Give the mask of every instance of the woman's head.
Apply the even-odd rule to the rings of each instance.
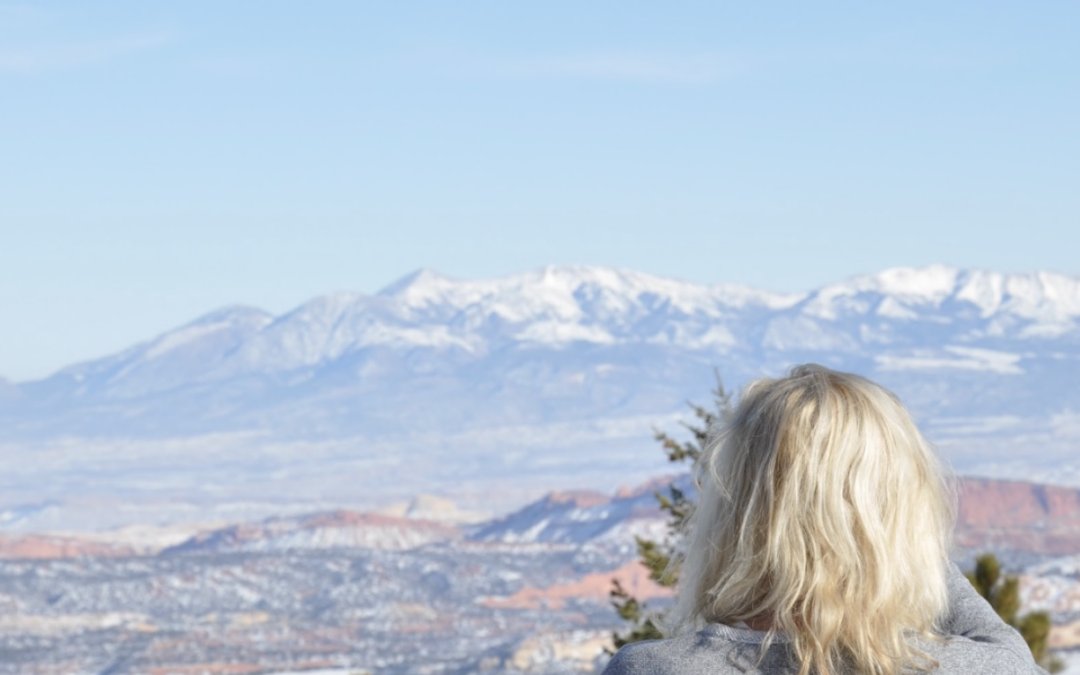
[[[911,633],[929,634],[947,602],[944,573],[953,522],[954,504],[944,470],[897,397],[865,378],[813,365],[795,367],[786,378],[757,380],[747,387],[733,413],[714,433],[699,462],[700,499],[689,526],[685,553],[680,560],[679,595],[666,623],[679,632],[705,621],[727,623],[763,619],[790,636],[803,673],[836,673],[843,659],[863,673],[899,672],[901,665],[920,665],[904,638]]]

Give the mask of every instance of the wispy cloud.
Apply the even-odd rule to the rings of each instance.
[[[423,74],[437,74],[454,77],[584,79],[648,83],[693,85],[707,83],[733,76],[741,69],[736,60],[719,54],[666,54],[626,51],[601,51],[578,53],[521,55],[482,53],[467,49],[445,47],[412,51],[377,60],[366,65],[368,72],[395,70]]]
[[[198,57],[189,60],[189,65],[200,73],[225,78],[248,79],[272,79],[282,75],[291,75],[302,71],[303,64],[302,60],[279,54],[262,54],[238,54],[210,55]]]
[[[615,51],[531,55],[482,53],[468,49],[446,47],[422,49],[377,60],[366,64],[367,73],[401,71],[417,74],[436,74],[451,77],[585,79],[647,84],[702,85],[754,76],[767,77],[792,73],[818,72],[873,68],[896,70],[963,71],[991,67],[994,63],[976,54],[952,53],[930,50],[910,50],[901,45],[854,44],[819,48],[797,48],[768,51],[711,52],[698,53]]]
[[[36,45],[19,48],[0,48],[0,73],[21,74],[32,74],[67,70],[109,62],[158,48],[173,42],[171,35],[162,33],[148,33],[104,40],[58,44]]]
[[[521,73],[541,75],[550,75],[600,79],[681,84],[698,84],[711,82],[733,74],[737,69],[732,61],[714,55],[692,56],[675,56],[624,54],[590,54],[549,58],[523,62],[510,67]]]
[[[693,85],[733,79],[750,74],[763,75],[810,70],[826,71],[865,67],[894,69],[951,71],[983,68],[994,64],[975,55],[935,52],[916,52],[879,47],[765,53],[673,55],[618,53],[563,56],[502,62],[502,72],[516,75],[554,76]]]

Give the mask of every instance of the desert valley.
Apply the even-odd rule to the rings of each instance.
[[[170,675],[272,673],[584,673],[602,665],[612,632],[625,629],[608,602],[614,577],[637,597],[661,608],[667,595],[636,561],[634,535],[662,538],[667,530],[653,493],[668,483],[667,478],[609,495],[584,491],[553,493],[503,518],[477,522],[444,500],[423,497],[392,514],[335,511],[191,530],[148,529],[66,536],[6,535],[0,540],[0,673],[51,675],[90,673]],[[1024,611],[1048,610],[1055,622],[1050,644],[1071,663],[1080,662],[1080,490],[1009,481],[970,479],[963,481],[955,560],[969,567],[975,552],[995,550],[1008,570],[1020,573]]]

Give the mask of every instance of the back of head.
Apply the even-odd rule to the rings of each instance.
[[[905,640],[913,634],[931,635],[935,620],[946,608],[945,570],[955,508],[941,464],[896,396],[865,378],[813,365],[795,367],[787,378],[757,380],[747,387],[729,420],[713,433],[699,464],[700,495],[680,565],[679,595],[666,620],[670,632],[684,632],[704,622],[764,622],[789,635],[802,674],[836,674],[845,662],[859,672],[876,675],[932,667]]]

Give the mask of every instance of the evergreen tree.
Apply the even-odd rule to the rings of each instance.
[[[635,537],[640,560],[649,571],[651,579],[663,587],[675,587],[679,573],[669,565],[674,553],[675,539],[681,532],[693,509],[693,503],[684,492],[673,484],[668,484],[666,494],[658,490],[654,493],[662,510],[670,516],[668,537],[661,542]],[[672,463],[691,465],[691,472],[704,449],[709,427],[732,412],[731,395],[725,390],[720,374],[716,371],[716,387],[713,392],[714,405],[711,409],[688,402],[696,419],[696,423],[681,423],[690,433],[690,440],[682,442],[660,430],[655,430],[655,437]],[[631,596],[617,580],[613,578],[612,603],[620,617],[631,625],[626,634],[613,633],[613,641],[616,649],[630,643],[663,637],[654,620],[659,616],[648,611],[647,604]]]
[[[1045,612],[1033,612],[1020,616],[1019,579],[1013,575],[1002,575],[999,562],[994,554],[986,553],[976,557],[974,571],[964,573],[980,595],[986,599],[1004,622],[1017,629],[1028,645],[1036,662],[1051,673],[1058,672],[1063,669],[1063,664],[1057,659],[1051,657],[1048,651],[1048,641],[1051,624],[1049,614]]]

